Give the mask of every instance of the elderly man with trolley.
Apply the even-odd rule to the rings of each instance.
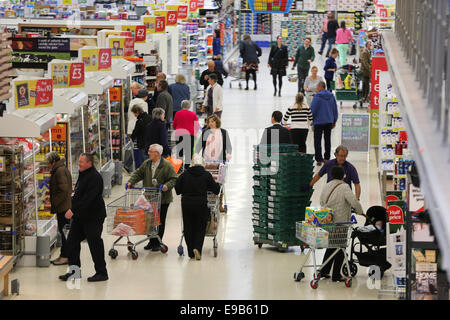
[[[158,187],[162,185],[162,190],[160,214],[161,225],[159,226],[158,235],[162,242],[165,228],[165,222],[169,206],[173,199],[172,190],[176,183],[177,175],[171,163],[161,157],[164,148],[158,144],[152,144],[148,151],[149,157],[131,176],[126,186],[130,188],[140,181],[143,181],[144,188],[154,187]],[[157,238],[152,238],[144,249],[155,251],[160,251],[163,245]]]

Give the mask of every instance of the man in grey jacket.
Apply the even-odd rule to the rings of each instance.
[[[333,213],[333,223],[349,222],[352,214],[352,207],[354,208],[357,214],[367,217],[364,212],[360,203],[350,188],[348,184],[343,181],[345,173],[343,167],[336,166],[331,170],[332,180],[325,185],[320,197],[320,203],[322,207],[326,207],[332,209]],[[344,281],[345,279],[341,278],[341,274],[340,272],[344,257],[342,250],[339,250],[337,254],[321,269],[321,277],[330,278],[329,274],[332,264],[334,264],[333,268],[332,281]],[[323,261],[324,262],[334,253],[336,249],[327,249],[324,256]]]
[[[167,125],[168,125],[172,122],[173,108],[173,99],[169,92],[168,91],[168,82],[165,80],[160,80],[158,83],[157,87],[158,93],[158,97],[156,101],[156,108],[161,108],[165,111],[165,115],[167,115],[166,120]]]

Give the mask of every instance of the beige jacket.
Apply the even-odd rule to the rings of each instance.
[[[351,218],[351,208],[353,207],[356,211],[356,213],[361,215],[364,214],[362,207],[360,203],[357,199],[355,195],[352,191],[349,185],[341,180],[334,179],[327,183],[322,191],[320,198],[320,202],[321,206],[331,208],[333,211],[333,222],[349,222]],[[328,197],[332,191],[333,191],[328,201],[326,202]],[[340,184],[334,191],[333,190],[338,183]]]

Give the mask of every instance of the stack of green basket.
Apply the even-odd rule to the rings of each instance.
[[[288,243],[289,245],[300,244],[295,235],[295,222],[304,220],[304,216],[305,208],[311,204],[310,200],[313,191],[302,192],[301,187],[309,183],[313,176],[314,163],[313,155],[298,153],[298,145],[279,145],[278,151],[269,145],[259,145],[255,147],[254,166],[254,180],[253,213],[252,217],[254,230],[254,238],[271,240],[277,242]],[[262,154],[267,155],[267,157],[261,156]]]

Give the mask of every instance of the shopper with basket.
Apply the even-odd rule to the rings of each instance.
[[[195,154],[192,160],[192,164],[178,179],[175,186],[176,193],[182,195],[182,201],[181,199],[183,219],[183,231],[188,251],[188,256],[192,259],[200,260],[201,258],[203,244],[205,236],[207,223],[210,216],[207,204],[207,193],[208,191],[218,195],[220,191],[220,185],[215,182],[211,174],[205,170],[205,161],[199,154]]]
[[[345,172],[343,168],[339,166],[335,166],[331,172],[332,180],[325,185],[320,197],[320,203],[322,207],[330,208],[333,212],[333,223],[337,223],[350,222],[353,208],[357,214],[367,217],[364,213],[360,203],[350,188],[348,184],[344,182],[344,178]],[[333,272],[331,277],[333,282],[341,281],[345,281],[345,279],[341,277],[341,269],[344,258],[343,252],[340,249],[334,256],[320,271],[321,276],[325,278],[330,278],[329,273],[333,264]],[[335,249],[327,249],[323,259],[324,263],[337,250]]]
[[[243,59],[243,69],[245,70],[246,80],[246,86],[245,90],[249,90],[248,84],[251,74],[254,82],[254,90],[257,90],[256,76],[256,72],[258,71],[259,58],[262,54],[262,50],[256,43],[252,41],[249,34],[244,34],[243,40],[240,44],[240,54]]]
[[[149,157],[131,176],[126,187],[131,188],[140,181],[143,181],[144,188],[157,187],[162,186],[162,190],[160,214],[161,225],[159,226],[158,235],[162,242],[165,228],[165,223],[169,206],[173,199],[172,190],[176,183],[177,175],[171,163],[160,156],[163,154],[163,147],[158,144],[152,144],[148,150]],[[144,249],[155,251],[160,251],[161,247],[161,244],[158,239],[152,238]]]

